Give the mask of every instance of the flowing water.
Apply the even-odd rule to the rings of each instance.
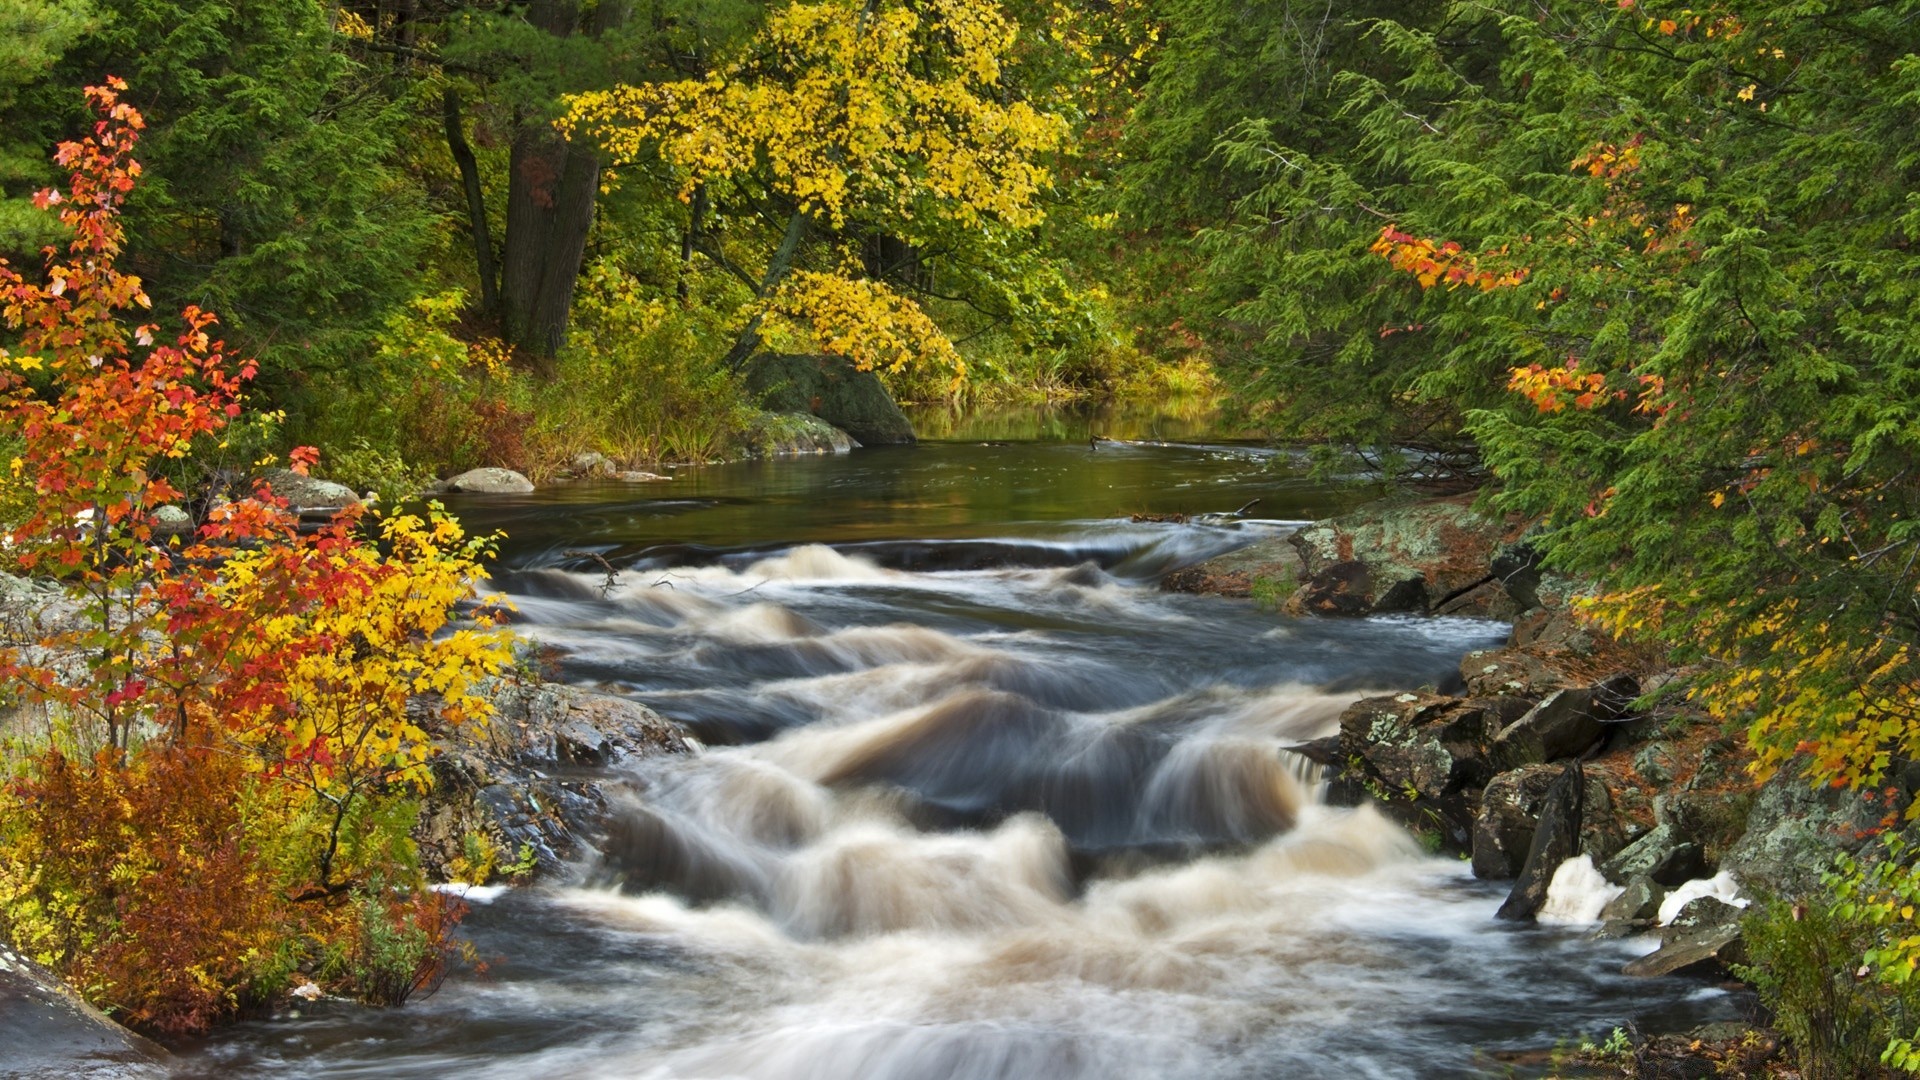
[[[1593,944],[1576,929],[1496,924],[1500,890],[1473,882],[1460,861],[1431,856],[1372,809],[1325,806],[1314,768],[1284,748],[1331,732],[1342,706],[1363,692],[1446,684],[1462,652],[1501,641],[1505,626],[1469,620],[1284,621],[1243,602],[1160,593],[1158,576],[1336,509],[1361,493],[1312,485],[1286,457],[1234,445],[946,442],[842,457],[691,470],[656,488],[582,486],[459,506],[471,524],[508,533],[497,585],[516,600],[522,629],[548,645],[563,678],[631,695],[685,724],[708,748],[695,757],[641,763],[603,854],[581,867],[581,885],[511,892],[476,904],[465,928],[488,969],[456,976],[434,997],[388,1012],[323,1001],[301,1016],[245,1025],[185,1059],[183,1075],[336,1077],[1140,1078],[1436,1077],[1503,1074],[1495,1054],[1599,1034],[1627,1021],[1673,1024],[1726,1015],[1728,999],[1699,983],[1628,981],[1617,968],[1646,944]],[[1229,512],[1258,497],[1253,516],[1134,523],[1132,513]]]

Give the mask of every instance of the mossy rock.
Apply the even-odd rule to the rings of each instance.
[[[857,369],[845,358],[830,355],[760,354],[748,363],[745,390],[767,410],[777,413],[808,413],[849,434],[863,446],[912,444],[916,439],[911,424],[874,373]]]

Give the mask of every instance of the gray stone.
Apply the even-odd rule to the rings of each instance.
[[[0,1079],[21,1080],[160,1080],[169,1074],[166,1051],[123,1028],[68,990],[51,972],[0,943]]]
[[[1623,892],[1603,908],[1601,915],[1602,922],[1627,921],[1644,924],[1657,918],[1659,906],[1668,894],[1668,889],[1643,875],[1634,877],[1625,884]]]
[[[860,371],[843,357],[824,355],[761,354],[749,362],[744,389],[771,412],[810,414],[841,430],[863,445],[894,445],[914,443],[915,436],[910,423],[874,373]]]
[[[1798,767],[1783,768],[1761,787],[1747,816],[1747,831],[1724,853],[1722,868],[1732,870],[1740,881],[1786,899],[1799,899],[1819,892],[1821,873],[1831,867],[1836,854],[1858,852],[1884,815],[1903,811],[1910,797],[1904,776],[1894,790],[1901,792],[1891,804],[1857,792],[1812,786]]]
[[[1553,875],[1561,864],[1579,853],[1585,780],[1578,762],[1570,762],[1549,787],[1543,808],[1522,868],[1513,888],[1496,914],[1498,918],[1510,920],[1531,920],[1544,903]]]
[[[768,457],[847,453],[857,445],[850,435],[817,416],[802,412],[790,413],[760,412],[753,417],[743,434],[743,450],[748,457]]]
[[[1676,756],[1671,746],[1664,742],[1653,742],[1642,747],[1634,753],[1633,764],[1636,773],[1649,784],[1663,786],[1673,779]]]
[[[672,477],[641,470],[623,470],[612,474],[612,479],[627,483],[648,483],[672,480]]]
[[[1689,840],[1671,823],[1659,824],[1602,865],[1602,872],[1610,881],[1623,882],[1642,877],[1667,886],[1676,886],[1699,875],[1704,868],[1703,853],[1699,845]]]
[[[588,451],[576,455],[569,461],[569,469],[577,477],[600,477],[612,475],[616,470],[614,464],[606,455],[596,451]]]
[[[1535,764],[1499,774],[1483,789],[1473,831],[1472,864],[1476,877],[1503,881],[1516,877],[1523,867],[1545,804],[1548,790],[1563,770],[1559,765]],[[1633,789],[1624,787],[1617,793],[1609,788],[1607,775],[1598,769],[1584,769],[1580,850],[1600,862],[1619,850],[1626,841],[1615,805]]]
[[[1581,754],[1596,742],[1604,730],[1591,711],[1591,697],[1587,690],[1568,688],[1550,694],[1497,735],[1492,752],[1495,763],[1504,768],[1556,760]]]
[[[1487,756],[1492,734],[1526,707],[1525,703],[1507,699],[1460,699],[1433,694],[1407,693],[1361,700],[1343,712],[1340,722],[1340,755],[1357,766],[1352,777],[1375,795],[1390,814],[1419,829],[1441,829],[1443,846],[1464,851],[1471,842],[1475,805],[1471,794],[1494,775]]]
[[[1440,612],[1508,618],[1519,610],[1490,570],[1507,526],[1475,509],[1470,498],[1452,497],[1414,502],[1389,500],[1301,529],[1291,540],[1302,555],[1306,585],[1288,603],[1290,613],[1345,615],[1382,611]]]
[[[1707,929],[1737,928],[1745,915],[1744,909],[1714,896],[1703,896],[1686,902],[1662,931],[1664,940],[1682,940],[1695,931]]]
[[[290,510],[303,513],[338,510],[361,502],[360,497],[350,488],[338,483],[300,474],[288,469],[275,468],[262,471],[261,478],[267,482],[274,495],[287,501]]]
[[[1629,962],[1622,969],[1624,974],[1636,977],[1655,977],[1671,975],[1693,975],[1715,977],[1725,975],[1731,965],[1744,962],[1745,954],[1739,930],[1730,926],[1707,930],[1693,931],[1665,942],[1652,953]]]
[[[522,494],[534,492],[535,487],[527,477],[513,470],[496,467],[481,467],[464,472],[446,481],[446,491],[481,494]]]
[[[195,530],[195,524],[191,515],[184,508],[171,504],[166,504],[154,509],[149,517],[155,534],[163,536],[182,536],[190,534]]]

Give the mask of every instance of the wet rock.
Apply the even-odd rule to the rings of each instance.
[[[1622,969],[1624,974],[1636,977],[1655,977],[1673,975],[1720,977],[1727,975],[1732,965],[1744,962],[1746,958],[1739,930],[1733,926],[1687,931],[1667,940],[1652,953],[1629,962]]]
[[[1365,615],[1375,610],[1375,583],[1369,568],[1362,562],[1349,561],[1330,565],[1313,574],[1290,598],[1285,609],[1290,615],[1354,616]],[[1418,580],[1399,584],[1419,587]]]
[[[513,470],[496,467],[482,467],[469,470],[447,480],[444,487],[445,491],[481,494],[522,494],[534,492],[535,487],[527,477]]]
[[[1472,845],[1472,866],[1476,877],[1493,880],[1509,880],[1519,876],[1546,805],[1549,788],[1564,771],[1563,766],[1539,764],[1504,772],[1487,784],[1481,795],[1479,810],[1474,822]],[[1614,777],[1600,768],[1583,768],[1584,785],[1579,850],[1600,862],[1619,850],[1627,842],[1619,817]]]
[[[1161,587],[1167,591],[1246,598],[1261,588],[1283,603],[1298,590],[1304,567],[1302,558],[1287,536],[1275,536],[1210,560],[1176,571],[1162,579]]]
[[[1494,775],[1488,754],[1494,734],[1527,706],[1512,699],[1461,699],[1432,694],[1408,693],[1359,701],[1343,712],[1340,722],[1340,753],[1358,773],[1354,778],[1375,795],[1396,816],[1420,829],[1439,827],[1444,844],[1463,850],[1470,844],[1475,801],[1470,795]]]
[[[16,1080],[160,1080],[169,1075],[168,1054],[161,1048],[123,1028],[68,990],[51,972],[0,943],[0,1078]]]
[[[1698,789],[1690,783],[1686,789],[1666,792],[1653,798],[1653,809],[1656,822],[1671,825],[1682,835],[1700,846],[1705,864],[1716,864],[1723,860],[1727,852],[1748,829],[1748,817],[1754,801],[1754,793],[1741,787]]]
[[[616,471],[615,465],[605,454],[595,451],[588,451],[576,455],[569,461],[569,471],[571,475],[582,478],[593,477],[605,477],[613,475]]]
[[[1602,725],[1593,713],[1590,691],[1569,688],[1553,692],[1496,735],[1492,751],[1493,760],[1503,768],[1553,761],[1583,753],[1597,741],[1602,733]]]
[[[609,475],[611,479],[626,483],[648,483],[673,480],[671,476],[664,475],[642,470],[620,470]]]
[[[350,488],[342,484],[294,472],[290,469],[275,468],[264,470],[259,479],[266,481],[274,495],[287,501],[289,509],[302,514],[324,511],[336,511],[361,502],[360,497]]]
[[[1623,883],[1641,877],[1671,888],[1699,876],[1704,869],[1704,854],[1700,846],[1688,839],[1671,823],[1658,825],[1603,864],[1602,871],[1610,880]]]
[[[1302,556],[1306,582],[1288,609],[1301,614],[1356,614],[1380,611],[1440,612],[1509,618],[1520,609],[1492,571],[1492,563],[1505,542],[1510,526],[1473,509],[1469,496],[1410,503],[1381,503],[1301,529],[1292,539]]]
[[[1579,854],[1585,780],[1578,762],[1572,762],[1554,779],[1545,796],[1539,820],[1515,885],[1496,914],[1498,918],[1509,920],[1531,920],[1543,905],[1554,873],[1563,862]]]
[[[1679,940],[1696,931],[1737,928],[1745,914],[1744,909],[1713,895],[1705,895],[1686,902],[1662,930],[1663,940]]]
[[[1645,876],[1636,876],[1625,883],[1622,893],[1608,904],[1601,913],[1602,922],[1630,922],[1642,925],[1650,924],[1657,916],[1660,904],[1668,894],[1667,888]]]
[[[560,685],[504,682],[493,692],[496,714],[484,730],[460,731],[450,736],[442,757],[435,762],[436,782],[415,832],[425,865],[436,872],[464,854],[467,836],[476,833],[490,837],[510,861],[531,854],[538,876],[558,876],[606,832],[615,793],[625,786],[623,778],[604,767],[634,758],[692,750],[678,727],[639,703]]]
[[[749,457],[772,457],[847,453],[858,444],[845,432],[816,416],[803,412],[774,413],[763,412],[755,415],[743,435],[742,451]]]
[[[873,372],[857,370],[846,358],[828,355],[761,354],[749,361],[745,383],[746,392],[770,412],[810,414],[843,431],[864,446],[912,444],[916,439],[910,423]]]

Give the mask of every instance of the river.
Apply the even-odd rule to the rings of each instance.
[[[181,1076],[809,1078],[1407,1078],[1512,1075],[1506,1054],[1596,1037],[1628,1021],[1664,1028],[1730,1015],[1724,993],[1687,980],[1633,981],[1616,972],[1647,944],[1590,942],[1579,928],[1516,926],[1493,920],[1503,889],[1474,881],[1461,860],[1434,856],[1372,810],[1324,806],[1314,769],[1282,748],[1331,732],[1342,706],[1363,692],[1445,685],[1463,652],[1502,641],[1504,625],[1464,619],[1283,620],[1248,603],[1159,592],[1165,572],[1340,509],[1368,493],[1309,481],[1297,460],[1252,445],[1148,438],[1092,444],[1072,425],[1049,439],[950,440],[842,456],[690,469],[657,486],[577,485],[456,505],[471,526],[506,532],[498,580],[566,679],[627,693],[686,725],[708,748],[695,757],[644,762],[605,855],[575,884],[477,896],[464,928],[486,970],[456,973],[436,994],[390,1011],[322,1001],[295,1016],[240,1025],[182,1059]],[[1246,517],[1135,523],[1131,515],[1233,511],[1258,498]]]

